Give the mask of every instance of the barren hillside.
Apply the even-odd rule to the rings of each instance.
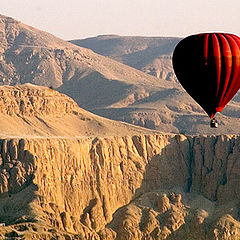
[[[11,18],[0,15],[1,51],[1,78],[2,84],[11,84],[28,82],[41,85],[51,86],[55,88],[62,85],[63,83],[75,80],[79,81],[90,74],[97,72],[105,78],[105,81],[116,80],[126,84],[145,83],[159,84],[158,80],[141,72],[120,63],[99,55],[88,49],[77,46],[60,39],[46,32],[33,28]]]
[[[76,102],[67,96],[51,89],[47,87],[38,86],[30,84],[23,84],[25,85],[9,86],[0,86],[0,136],[3,137],[71,137],[92,137],[110,135],[115,136],[120,135],[122,136],[130,133],[134,134],[145,133],[149,133],[152,131],[125,123],[118,122],[94,115],[79,107]]]
[[[162,79],[169,81],[177,81],[173,71],[171,62],[172,56],[173,51],[176,45],[181,39],[172,37],[147,37],[129,36],[107,35],[100,35],[100,36],[89,38],[83,39],[71,40],[70,42],[83,47],[91,49],[95,52],[100,54],[104,56],[108,56],[113,59],[140,70],[144,72]]]

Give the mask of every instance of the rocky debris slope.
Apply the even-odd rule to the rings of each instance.
[[[1,165],[0,186],[0,220],[8,226],[1,228],[0,233],[3,237],[11,234],[34,237],[36,239],[65,236],[65,239],[135,239],[202,239],[206,240],[229,239],[237,239],[240,230],[239,213],[239,164],[240,138],[236,136],[188,137],[181,135],[141,135],[136,136],[78,139],[1,139],[0,144]]]

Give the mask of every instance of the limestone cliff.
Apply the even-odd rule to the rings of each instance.
[[[236,136],[188,137],[181,135],[140,135],[136,136],[97,138],[74,138],[62,139],[54,138],[36,139],[32,138],[24,139],[1,139],[0,144],[1,165],[0,184],[0,220],[7,225],[0,230],[1,237],[14,236],[23,236],[27,239],[51,239],[55,238],[64,239],[181,239],[238,239],[240,230],[239,213],[239,162],[240,138]]]

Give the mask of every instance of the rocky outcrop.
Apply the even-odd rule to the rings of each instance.
[[[135,239],[180,239],[188,234],[186,239],[225,239],[229,236],[237,236],[239,228],[239,203],[238,198],[240,191],[237,184],[239,180],[238,168],[238,159],[240,147],[240,138],[236,136],[200,137],[188,137],[181,135],[141,135],[137,136],[80,139],[76,138],[64,139],[4,139],[0,141],[1,168],[0,183],[0,220],[7,224],[37,222],[50,226],[58,232],[66,232],[72,236],[80,236],[84,239]]]
[[[16,116],[20,115],[23,116],[46,116],[51,115],[60,117],[66,114],[70,114],[79,110],[78,105],[69,97],[65,95],[51,89],[47,87],[40,87],[35,85],[29,84],[22,85],[18,85],[14,87],[6,86],[0,86],[0,114],[3,114],[11,116],[15,115]]]

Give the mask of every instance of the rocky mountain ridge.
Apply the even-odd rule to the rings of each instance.
[[[49,86],[56,88],[62,85],[63,83],[76,78],[86,77],[90,72],[98,72],[108,78],[123,81],[130,80],[133,82],[139,81],[144,82],[156,82],[156,79],[150,77],[141,72],[95,53],[89,49],[79,47],[56,37],[46,32],[34,28],[9,17],[0,15],[1,55],[1,84],[22,84],[27,82],[40,85]]]

